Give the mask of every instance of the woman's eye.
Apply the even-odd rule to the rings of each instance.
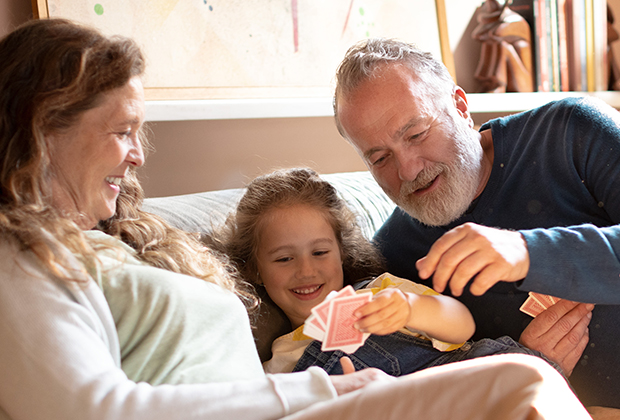
[[[124,138],[129,137],[132,135],[132,131],[130,130],[128,131],[117,132],[116,135],[120,137],[120,138]]]

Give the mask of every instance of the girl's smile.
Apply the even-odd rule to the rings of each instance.
[[[294,328],[300,326],[310,314],[313,307],[322,302],[331,291],[343,288],[343,274],[341,254],[339,244],[328,218],[328,213],[312,206],[303,204],[275,208],[269,211],[261,218],[258,229],[258,249],[256,254],[260,276],[268,293],[272,299],[286,314]]]

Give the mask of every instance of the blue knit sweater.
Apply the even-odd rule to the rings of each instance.
[[[481,127],[481,131],[491,129],[494,147],[494,160],[491,176],[483,192],[462,217],[449,225],[441,227],[425,227],[398,208],[374,237],[388,261],[388,270],[395,275],[431,286],[429,281],[422,281],[418,276],[414,263],[426,254],[436,239],[455,226],[468,222],[520,231],[526,239],[530,255],[530,271],[522,282],[497,284],[480,298],[466,292],[460,298],[472,311],[477,324],[476,339],[509,335],[516,339],[532,319],[518,310],[530,290],[577,301],[597,303],[590,326],[590,343],[576,367],[570,380],[584,404],[620,407],[620,286],[620,151],[620,113],[600,101],[586,98],[569,98],[526,112],[490,121]]]

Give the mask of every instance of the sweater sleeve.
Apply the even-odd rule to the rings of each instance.
[[[522,285],[524,289],[537,291],[577,301],[601,304],[620,304],[620,113],[605,104],[589,99],[579,99],[566,120],[563,134],[549,139],[561,144],[562,154],[556,156],[550,163],[549,176],[546,182],[558,182],[555,187],[555,197],[562,214],[558,214],[554,227],[520,230],[526,240],[530,256],[530,271]],[[555,173],[566,174],[563,179]],[[581,219],[580,223],[569,222]]]
[[[69,284],[45,278],[34,257],[5,246],[0,246],[0,371],[0,419],[24,420],[80,418],[85,420],[96,419],[212,419],[237,418],[274,419],[305,408],[314,403],[334,398],[336,394],[326,374],[319,370],[283,375],[269,376],[253,380],[216,383],[154,386],[130,381],[119,367],[118,342],[111,317],[102,292],[92,280],[79,284]]]
[[[588,224],[584,225],[520,231],[526,240],[530,256],[530,272],[520,287],[525,290],[531,290],[580,302],[620,305],[620,226],[600,227]]]

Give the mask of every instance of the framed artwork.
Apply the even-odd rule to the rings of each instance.
[[[142,47],[147,59],[147,71],[145,82],[146,100],[211,99],[304,98],[332,97],[334,71],[348,48],[359,39],[377,36],[398,38],[411,42],[441,58],[454,75],[452,58],[447,37],[444,0],[138,0],[33,0],[34,15],[40,18],[63,17],[96,27],[106,34],[118,34],[134,38]]]

